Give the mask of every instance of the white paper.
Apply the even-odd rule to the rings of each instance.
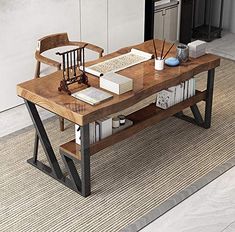
[[[116,72],[125,69],[132,66],[143,62],[148,60],[152,58],[153,55],[136,49],[131,49],[131,52],[121,55],[105,61],[99,63],[85,68],[85,72],[86,71],[89,73],[99,77],[102,75],[107,74],[105,73]]]

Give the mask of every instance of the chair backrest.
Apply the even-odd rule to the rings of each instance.
[[[54,34],[47,36],[44,37],[38,40],[37,51],[39,51],[39,53],[41,53],[47,50],[62,46],[67,46],[69,43],[69,41],[67,33],[60,33],[58,34]]]

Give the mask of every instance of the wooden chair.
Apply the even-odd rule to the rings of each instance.
[[[43,55],[41,54],[45,51],[59,47],[66,46],[75,46],[80,47],[84,45],[85,44],[87,44],[86,49],[88,49],[96,53],[98,53],[99,57],[102,57],[103,55],[104,50],[103,49],[99,47],[89,43],[83,42],[70,41],[68,37],[67,33],[61,33],[57,34],[54,34],[46,36],[38,40],[37,51],[36,49],[35,55],[36,61],[37,59],[35,74],[35,78],[39,78],[40,77],[41,67],[41,63],[57,68],[57,70],[61,70],[61,63]],[[60,123],[60,130],[63,131],[64,129],[64,118],[60,117],[59,119]]]

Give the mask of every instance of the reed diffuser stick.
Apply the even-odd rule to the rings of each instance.
[[[155,59],[157,59],[157,52],[154,39],[153,38],[153,43],[155,55]]]
[[[161,60],[163,56],[163,54],[165,43],[165,39],[164,39],[162,47],[161,56]]]
[[[174,43],[173,43],[164,56],[163,59],[165,59],[165,58],[168,54],[174,45]]]

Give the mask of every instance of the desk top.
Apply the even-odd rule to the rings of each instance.
[[[178,84],[183,81],[189,79],[193,76],[202,72],[215,68],[220,65],[220,58],[217,56],[208,54],[193,60],[192,58],[186,63],[176,67],[167,67],[166,65],[164,71],[156,71],[154,68],[154,59],[145,62],[123,70],[118,73],[133,79],[134,86],[133,90],[121,95],[112,94],[115,96],[112,99],[98,105],[92,106],[76,99],[63,92],[58,91],[59,84],[62,77],[62,71],[58,71],[47,76],[31,80],[17,85],[17,95],[65,118],[79,125],[83,125],[122,110],[131,106],[159,91]],[[154,54],[154,50],[152,41],[147,41],[143,43],[132,47],[125,48],[96,60],[92,62],[87,63],[88,66],[129,52],[131,48],[135,48],[146,52]],[[89,83],[93,86],[99,88],[99,79],[96,77],[88,74]],[[155,39],[157,51],[159,54],[161,50],[162,41]],[[174,47],[168,55],[167,57],[175,56],[176,52],[176,47]],[[78,91],[80,87],[76,84],[74,84],[72,92]],[[171,44],[167,43],[165,45],[165,51],[167,51]]]

